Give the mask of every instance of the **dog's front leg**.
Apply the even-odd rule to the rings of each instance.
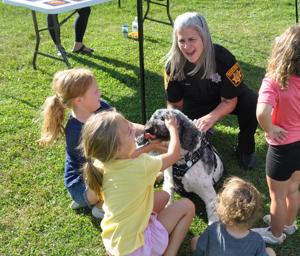
[[[204,202],[206,207],[207,216],[209,225],[218,220],[216,212],[216,199],[217,197],[216,192],[213,186],[211,177],[204,171],[203,164],[199,160],[199,163],[195,165],[186,173],[182,179],[182,183],[184,188],[187,192],[193,192],[199,196]]]
[[[173,168],[172,166],[165,170],[164,171],[164,175],[163,190],[167,192],[170,196],[170,198],[168,204],[168,205],[172,203],[174,200],[174,189],[173,172]]]

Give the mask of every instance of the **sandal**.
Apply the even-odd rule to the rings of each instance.
[[[94,49],[86,47],[83,43],[82,45],[78,50],[74,50],[71,52],[75,53],[88,54],[92,54],[94,51]]]

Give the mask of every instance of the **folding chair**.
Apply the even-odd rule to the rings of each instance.
[[[145,19],[146,19],[160,23],[169,25],[173,26],[173,21],[170,14],[170,0],[145,0],[147,3],[147,8],[145,14],[143,18],[143,23]],[[169,22],[164,21],[149,17],[148,16],[150,8],[150,4],[153,4],[165,7],[167,12],[167,17],[168,15]],[[121,0],[118,0],[118,7],[121,8]]]
[[[173,21],[170,14],[170,0],[145,0],[147,3],[147,8],[144,16],[143,21],[146,19],[156,22],[173,26]],[[150,4],[153,4],[165,7],[167,12],[167,17],[168,15],[169,22],[167,22],[160,20],[154,18],[148,17],[148,15],[150,8]]]

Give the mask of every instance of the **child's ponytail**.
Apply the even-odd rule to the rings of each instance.
[[[39,140],[40,144],[41,144],[45,145],[50,144],[55,141],[60,134],[61,136],[64,132],[63,124],[64,118],[64,114],[65,108],[63,104],[57,96],[51,96],[46,99],[44,105],[42,114],[43,120],[41,132],[41,136]]]
[[[103,173],[102,167],[98,166],[97,167],[93,164],[92,160],[87,160],[86,164],[84,166],[84,175],[86,179],[86,182],[89,188],[95,192],[99,199],[99,200],[103,200],[101,193],[102,193]]]
[[[65,108],[74,109],[73,100],[77,97],[84,95],[87,90],[91,84],[95,79],[91,71],[86,69],[80,68],[78,69],[70,69],[62,71],[57,72],[54,76],[52,84],[53,89],[55,93],[55,96],[49,97],[45,101],[42,114],[43,120],[42,128],[41,133],[40,144],[49,144],[55,141],[59,135],[63,135],[64,133],[63,120],[64,122],[64,112]]]

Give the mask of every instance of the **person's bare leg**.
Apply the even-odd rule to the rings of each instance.
[[[158,213],[165,208],[167,203],[168,203],[170,195],[166,192],[161,190],[162,191],[155,191],[154,194],[154,202],[153,211],[157,213]]]
[[[99,208],[102,208],[103,202],[104,201],[100,201],[98,197],[94,191],[88,188],[86,192],[87,198],[88,201],[90,205],[95,205]]]
[[[271,199],[270,211],[271,217],[271,231],[275,237],[281,237],[286,220],[287,209],[286,200],[286,199],[288,192],[288,188],[289,180],[285,181],[277,181],[267,176],[267,181],[269,189],[269,191]]]
[[[276,254],[274,250],[272,248],[268,247],[267,246],[266,251],[269,256],[276,256]]]
[[[197,247],[197,243],[199,238],[199,236],[195,236],[197,237],[193,237],[191,241],[191,247],[192,251],[195,251]]]
[[[158,215],[158,219],[160,222],[166,229],[170,235],[169,238],[169,243],[167,248],[164,254],[166,256],[176,256],[181,244],[185,237],[191,223],[195,214],[195,207],[193,203],[188,199],[181,199],[163,209]]]
[[[286,220],[285,224],[288,226],[293,225],[293,224],[298,213],[298,212],[300,205],[300,195],[299,191],[300,177],[300,171],[295,171],[292,176],[289,180],[289,185],[287,199],[286,197],[287,211]]]

